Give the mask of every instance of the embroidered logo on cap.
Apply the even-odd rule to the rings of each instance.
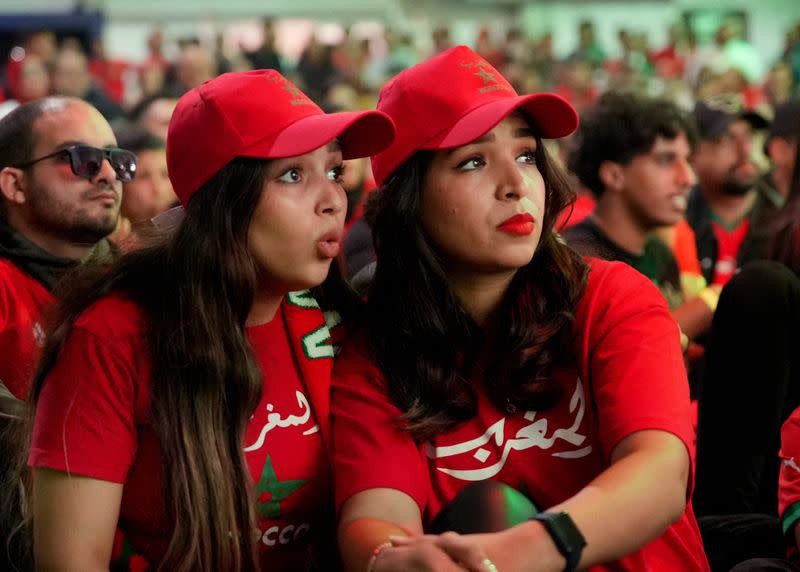
[[[301,93],[299,89],[292,85],[287,83],[283,88],[285,90],[292,94],[293,97],[298,98],[300,97],[300,93]]]
[[[485,85],[491,82],[494,82],[494,74],[487,71],[482,67],[479,67],[480,71],[474,74],[481,78]]]
[[[498,90],[512,90],[509,86],[499,82],[495,77],[496,74],[490,71],[491,67],[486,61],[477,61],[475,62],[460,62],[460,66],[462,67],[471,69],[478,68],[479,71],[472,73],[483,81],[483,85],[476,90],[480,93],[485,93]]]
[[[291,94],[292,98],[290,104],[294,106],[299,105],[313,105],[313,102],[304,95],[298,88],[287,81],[285,81],[283,89]]]
[[[729,114],[736,114],[744,110],[744,101],[740,94],[726,94],[706,99],[704,102],[709,109]]]

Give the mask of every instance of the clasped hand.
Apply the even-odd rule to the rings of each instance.
[[[439,535],[424,535],[391,537],[392,546],[382,550],[374,562],[373,572],[411,571],[418,572],[530,572],[563,570],[565,561],[557,551],[541,525],[532,523],[529,528],[515,527],[501,532],[463,535],[450,531]]]

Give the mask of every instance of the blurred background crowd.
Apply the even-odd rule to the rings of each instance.
[[[77,97],[94,105],[110,122],[121,145],[140,156],[137,180],[126,185],[117,242],[176,202],[167,174],[164,146],[169,121],[178,98],[188,90],[224,72],[266,68],[278,69],[328,112],[374,108],[380,87],[396,73],[456,44],[468,44],[495,66],[522,93],[549,91],[565,97],[582,114],[604,93],[612,91],[667,98],[689,113],[698,101],[734,96],[740,108],[754,111],[770,123],[776,107],[796,97],[800,89],[800,3],[795,0],[764,0],[757,5],[727,0],[722,2],[599,0],[524,2],[517,0],[342,0],[334,6],[314,0],[259,3],[237,0],[218,5],[206,0],[190,2],[42,0],[25,7],[0,4],[0,118],[19,104],[53,94]],[[358,221],[366,195],[374,186],[366,159],[347,165],[345,185],[349,200],[348,221]],[[764,154],[766,130],[753,133],[752,160],[762,173],[770,172],[772,161]],[[554,141],[552,152],[566,164],[574,139]],[[592,209],[592,202],[584,191],[576,208],[581,216]]]
[[[118,37],[127,30],[111,24],[102,11],[79,9],[68,14],[43,17],[7,16],[5,26],[0,5],[0,48],[5,52],[0,78],[0,115],[18,104],[52,93],[80,97],[94,104],[116,127],[125,121],[142,124],[157,135],[163,135],[175,99],[189,89],[223,72],[272,67],[281,70],[314,99],[336,109],[373,107],[378,88],[393,74],[459,42],[471,45],[523,92],[552,91],[562,95],[581,111],[607,89],[633,91],[648,95],[665,95],[690,110],[694,101],[728,93],[740,93],[747,107],[756,108],[769,117],[769,106],[789,100],[800,84],[800,4],[778,11],[771,30],[773,50],[752,42],[749,11],[730,9],[684,11],[673,21],[663,21],[658,39],[652,37],[653,22],[637,21],[647,14],[647,2],[632,3],[634,17],[627,21],[625,10],[614,4],[619,22],[603,21],[602,33],[589,17],[552,29],[530,30],[531,8],[497,1],[497,19],[447,25],[446,11],[439,22],[432,17],[421,30],[410,20],[394,26],[391,21],[335,21],[320,2],[318,20],[259,16],[265,7],[254,7],[254,16],[246,21],[199,19],[194,26],[173,27],[155,22],[137,25],[128,39]],[[664,14],[653,6],[654,19]]]
[[[665,96],[689,112],[697,101],[734,93],[744,106],[771,120],[774,106],[793,98],[800,86],[800,3],[768,0],[758,7],[695,7],[686,2],[666,9],[664,2],[486,2],[470,1],[373,3],[363,19],[358,16],[359,2],[344,2],[338,14],[322,3],[305,2],[257,5],[240,0],[227,13],[223,7],[209,8],[209,3],[175,3],[175,22],[163,4],[134,3],[126,14],[114,0],[105,7],[69,3],[52,12],[45,6],[38,11],[0,6],[0,117],[21,103],[55,93],[84,99],[99,109],[116,131],[120,144],[140,154],[138,184],[147,190],[127,189],[120,232],[131,222],[145,221],[173,203],[162,146],[177,98],[188,90],[223,72],[265,68],[277,68],[329,111],[373,108],[382,83],[394,74],[456,44],[469,44],[506,76],[520,92],[553,91],[568,99],[581,113],[607,91],[626,91],[649,96]],[[348,168],[348,187],[363,192],[371,187],[367,161],[361,161]],[[754,160],[766,171],[768,162],[755,143]],[[565,159],[570,141],[561,139],[558,155]]]

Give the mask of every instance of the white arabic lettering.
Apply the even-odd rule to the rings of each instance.
[[[272,404],[267,405],[266,409],[272,413],[267,414],[267,422],[262,428],[258,438],[254,443],[244,449],[245,453],[260,449],[264,444],[267,434],[272,430],[276,428],[286,428],[292,426],[300,426],[305,424],[310,418],[310,407],[306,398],[302,392],[295,391],[298,405],[302,413],[301,415],[289,415],[284,419],[279,412],[272,412],[273,408]],[[302,435],[308,435],[318,431],[318,426],[317,425],[305,431]]]
[[[474,451],[474,457],[482,463],[490,456],[483,446],[493,441],[496,447],[503,446],[503,452],[498,461],[491,466],[469,470],[461,470],[438,467],[439,471],[459,479],[469,481],[478,481],[492,478],[502,470],[511,452],[524,450],[535,447],[545,450],[551,449],[557,440],[562,440],[578,448],[585,442],[586,436],[578,432],[584,417],[586,401],[581,380],[578,378],[575,390],[570,400],[569,409],[570,413],[575,413],[575,420],[569,429],[559,428],[548,437],[548,418],[536,419],[536,411],[527,411],[523,417],[532,423],[519,429],[514,438],[505,440],[504,430],[506,418],[502,418],[488,428],[483,435],[465,442],[447,446],[437,447],[426,444],[426,455],[432,459],[440,459]],[[591,444],[579,449],[552,453],[553,456],[571,459],[584,457],[592,451]]]
[[[783,461],[783,464],[788,467],[798,472],[800,472],[800,467],[796,464],[795,459],[796,458],[792,457]]]

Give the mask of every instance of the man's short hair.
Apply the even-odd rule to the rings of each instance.
[[[0,169],[7,167],[24,163],[33,159],[32,155],[37,141],[33,128],[34,122],[48,111],[50,98],[44,98],[23,104],[17,107],[0,120]]]
[[[684,133],[693,148],[697,140],[696,132],[689,116],[676,105],[668,100],[650,98],[625,93],[607,92],[582,116],[573,149],[568,161],[569,168],[596,197],[600,197],[605,189],[599,175],[600,166],[607,160],[624,165],[630,163],[636,156],[647,153],[652,149],[658,137],[671,140]]]

